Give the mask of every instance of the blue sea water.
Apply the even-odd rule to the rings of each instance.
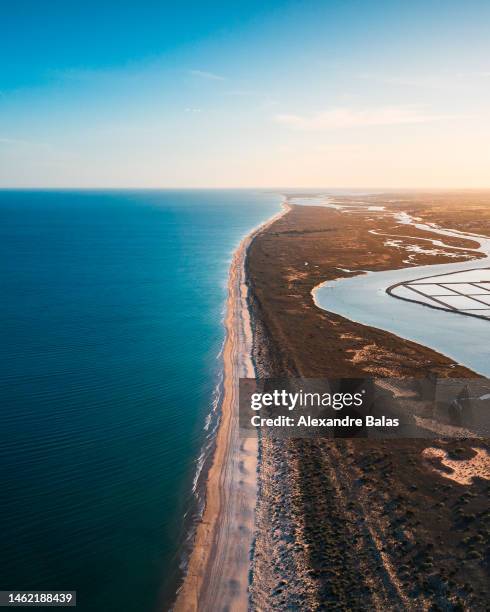
[[[77,589],[79,610],[141,612],[165,608],[174,587],[188,525],[183,517],[194,509],[192,486],[220,364],[217,358],[224,336],[222,321],[228,268],[234,247],[249,230],[279,210],[279,194],[248,191],[0,191],[0,360],[1,407],[0,412],[0,522],[1,528],[0,589]]]

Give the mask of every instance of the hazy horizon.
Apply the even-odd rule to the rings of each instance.
[[[238,6],[216,1],[187,3],[184,8],[150,0],[139,7],[129,1],[100,3],[93,0],[74,6],[56,2],[44,6],[33,0],[22,0],[5,7],[0,51],[9,61],[0,66],[0,188],[174,189],[244,188],[273,189],[477,190],[490,188],[490,42],[488,35],[490,4],[483,0],[414,2],[390,1],[359,2],[254,0]]]
[[[397,187],[345,186],[327,187],[315,186],[285,187],[252,185],[248,186],[152,186],[111,185],[106,186],[88,185],[83,186],[77,185],[56,186],[44,185],[23,186],[17,185],[0,186],[0,191],[200,191],[227,191],[254,190],[296,192],[303,190],[308,192],[315,191],[329,193],[344,191],[360,192],[367,191],[374,193],[421,192],[483,192],[490,191],[490,186],[474,187],[411,187],[401,186]]]

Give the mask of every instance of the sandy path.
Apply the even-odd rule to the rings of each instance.
[[[253,539],[256,496],[257,443],[256,439],[240,439],[238,423],[238,394],[240,377],[255,377],[251,358],[252,340],[245,271],[245,261],[248,247],[257,234],[265,229],[289,209],[285,206],[283,211],[259,227],[244,238],[234,255],[230,270],[228,288],[227,313],[225,321],[226,337],[223,354],[224,364],[224,390],[220,423],[212,465],[209,471],[206,492],[206,505],[201,522],[198,526],[186,576],[179,592],[174,609],[178,612],[216,612],[222,610],[245,611],[248,607],[248,583],[250,563],[250,551]]]

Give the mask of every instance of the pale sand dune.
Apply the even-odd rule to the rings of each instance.
[[[257,441],[253,439],[240,439],[238,423],[238,394],[240,377],[255,377],[251,358],[252,336],[247,298],[247,289],[244,263],[248,247],[256,234],[266,228],[288,210],[285,205],[284,210],[245,237],[234,254],[229,276],[225,344],[223,353],[224,367],[224,394],[213,462],[208,475],[206,494],[206,505],[201,522],[198,526],[186,576],[177,597],[174,609],[178,612],[231,610],[238,612],[248,610],[248,584],[250,561],[250,553],[253,537],[256,494]]]
[[[460,484],[467,485],[472,485],[474,477],[477,477],[490,480],[490,456],[485,449],[476,447],[472,449],[476,454],[468,459],[451,459],[447,451],[443,449],[434,447],[430,447],[423,450],[423,456],[428,459],[439,459],[442,465],[451,471],[446,471],[434,468],[443,477],[448,478]]]

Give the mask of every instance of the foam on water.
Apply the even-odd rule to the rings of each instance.
[[[224,308],[231,254],[246,233],[280,209],[280,195],[252,191],[172,190],[164,191],[0,191],[0,249],[2,297],[0,301],[1,357],[0,465],[2,469],[2,552],[0,563],[3,589],[78,589],[80,611],[98,612],[114,609],[134,612],[166,608],[178,577],[178,562],[186,563],[181,549],[203,506],[203,483],[219,420]]]

